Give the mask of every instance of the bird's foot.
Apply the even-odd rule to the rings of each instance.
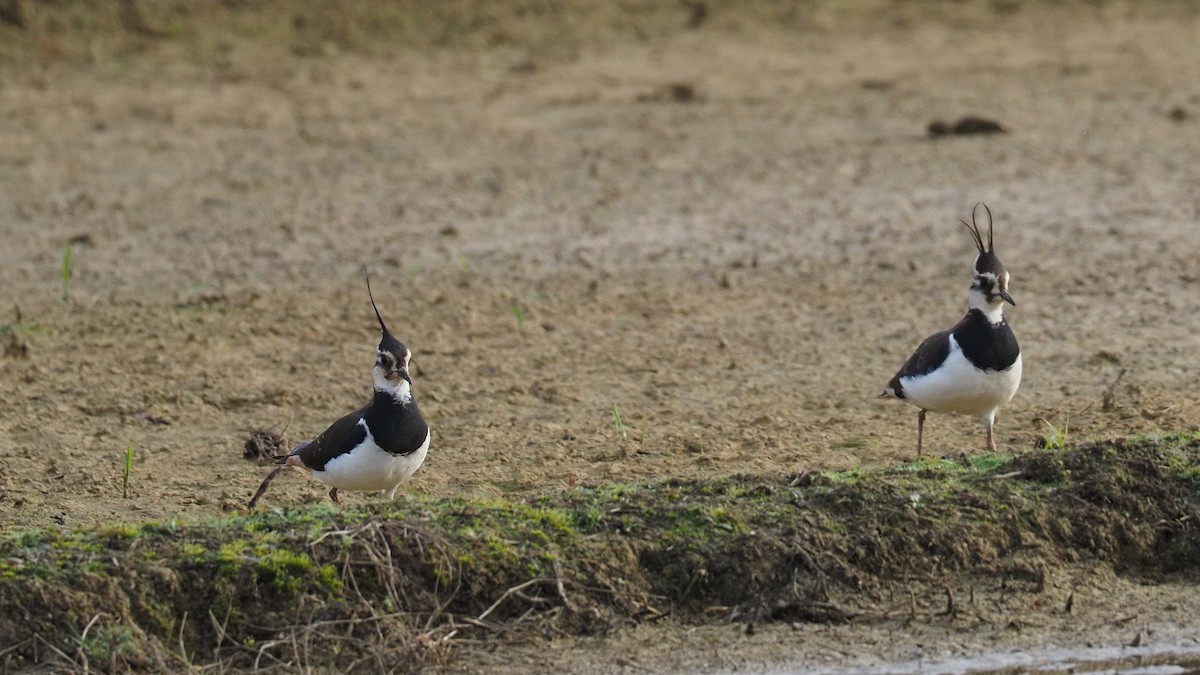
[[[338,494],[338,488],[335,487],[330,490],[329,495],[332,501],[337,504],[339,508],[345,508],[345,506],[340,500]]]

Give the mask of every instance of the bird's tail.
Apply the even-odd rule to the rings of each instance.
[[[898,384],[891,383],[884,388],[878,396],[880,398],[889,398],[904,399],[905,397],[902,390]]]
[[[309,445],[311,441],[302,441],[294,447],[290,453],[278,455],[273,455],[272,458],[273,463],[277,465],[283,465],[287,463],[288,458],[298,453],[305,447]]]

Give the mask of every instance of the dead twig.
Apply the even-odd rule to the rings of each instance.
[[[945,616],[949,616],[952,620],[957,617],[957,607],[954,595],[948,584],[942,587],[946,597],[946,608],[939,614]]]
[[[214,654],[219,653],[227,634],[227,629],[228,623],[233,606],[227,608],[224,622],[218,622],[210,607],[209,616],[216,638],[214,646]]]
[[[556,557],[553,561],[553,567],[555,574],[555,579],[556,589],[567,610],[573,613],[577,613],[578,609],[566,594],[564,586],[561,564]]]
[[[253,665],[253,670],[259,670],[262,657],[266,656],[277,664],[285,667],[289,664],[269,652],[276,646],[289,644],[289,640],[285,639],[279,640],[273,640],[264,642],[259,645]]]
[[[639,610],[634,614],[633,618],[637,621],[641,621],[654,622],[667,617],[671,614],[670,610],[665,611],[661,611],[649,605],[643,604]]]
[[[494,632],[499,632],[503,627],[497,624],[487,622],[471,617],[461,617],[461,620],[468,625]]]
[[[258,489],[247,505],[247,509],[253,509],[259,500],[265,493],[270,483],[287,467],[280,465],[270,472],[263,481]]]
[[[1101,410],[1107,412],[1111,410],[1115,404],[1116,389],[1123,376],[1127,373],[1127,368],[1122,368],[1111,383],[1106,387],[1103,393]]]
[[[777,619],[786,614],[793,612],[798,612],[803,620],[814,621],[833,621],[845,623],[853,621],[860,613],[829,601],[791,601],[778,605],[770,610],[769,615],[772,619]]]
[[[78,645],[76,649],[82,669],[85,673],[89,671],[89,663],[87,655],[84,649],[89,631],[101,617],[104,613],[96,613],[85,627],[78,639]]]
[[[327,538],[331,536],[349,536],[352,538],[364,530],[369,528],[373,523],[354,528],[339,530],[330,530],[325,532],[316,539],[308,543],[308,547],[312,547],[322,542]]]
[[[0,657],[2,657],[6,654],[10,652],[14,651],[26,645],[31,641],[27,639],[10,646],[6,648],[0,649]]]
[[[180,656],[181,660],[187,665],[191,665],[191,660],[187,652],[184,640],[184,633],[188,616],[188,612],[185,610],[181,618],[179,629],[177,637]]]
[[[39,641],[56,654],[65,662],[77,666],[81,666],[78,662],[44,638],[39,635],[41,634],[34,634],[35,644]],[[87,669],[86,660],[82,665],[82,668],[86,673]]]
[[[425,625],[425,629],[427,632],[433,629],[435,621],[444,614],[445,610],[458,594],[461,589],[463,580],[462,565],[461,561],[453,565],[455,573],[452,575],[456,584],[444,601],[437,599],[437,605],[427,618]],[[438,549],[442,554],[443,561],[447,568],[451,567],[449,556],[445,554],[444,550]],[[457,633],[456,629],[451,633]]]
[[[543,578],[534,578],[508,589],[495,602],[476,618],[479,621],[483,621],[505,601],[517,593],[531,586],[544,582]]]

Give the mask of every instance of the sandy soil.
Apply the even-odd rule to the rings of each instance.
[[[1025,382],[998,422],[998,440],[1008,449],[1028,448],[1054,425],[1079,438],[1200,429],[1200,272],[1200,164],[1200,20],[1187,4],[1150,18],[1107,5],[1100,10],[1030,10],[966,16],[962,21],[902,23],[875,33],[843,27],[786,34],[697,30],[646,43],[584,47],[567,55],[504,49],[373,58],[348,55],[292,59],[216,74],[192,68],[139,68],[115,77],[55,69],[9,78],[0,91],[0,340],[0,529],[124,519],[208,519],[245,504],[266,471],[242,458],[242,443],[255,428],[281,429],[290,442],[309,437],[368,397],[376,331],[360,271],[369,266],[383,317],[416,354],[416,394],[434,430],[434,447],[409,489],[435,495],[567,489],[571,484],[738,472],[778,473],[899,461],[914,455],[915,409],[873,397],[923,336],[956,322],[964,308],[973,244],[957,222],[982,200],[996,213],[996,248],[1013,274],[1011,321],[1024,349]],[[972,419],[937,416],[927,426],[927,446],[941,453],[982,447],[982,428]],[[930,139],[927,123],[968,115],[995,118],[1008,134]],[[321,486],[293,477],[275,482],[266,506],[323,499]],[[71,304],[62,303],[61,259],[73,239]],[[133,447],[132,495],[122,499],[122,450]]]

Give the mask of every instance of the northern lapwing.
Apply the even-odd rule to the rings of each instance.
[[[426,457],[430,442],[430,430],[413,397],[410,370],[411,351],[389,332],[375,304],[367,276],[368,293],[382,333],[373,370],[374,395],[366,406],[338,420],[313,440],[300,443],[288,454],[274,456],[274,462],[279,465],[263,482],[249,504],[252,509],[273,478],[285,467],[292,467],[305,471],[330,486],[329,497],[340,505],[339,491],[388,491],[389,499],[393,498],[398,487],[420,467]]]
[[[919,408],[917,454],[921,456],[923,427],[927,411],[954,412],[981,417],[986,430],[988,451],[996,451],[992,428],[998,408],[1011,400],[1019,387],[1022,374],[1022,359],[1017,339],[1004,317],[1002,309],[1005,302],[1017,305],[1008,291],[1010,276],[994,251],[992,213],[983,204],[988,220],[988,235],[986,245],[976,220],[978,203],[972,213],[972,223],[961,222],[969,231],[978,250],[973,266],[973,280],[968,297],[969,311],[955,327],[927,337],[886,386],[880,396],[901,399]]]

